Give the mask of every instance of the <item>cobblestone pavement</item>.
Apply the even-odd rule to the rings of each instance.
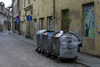
[[[46,57],[41,55],[36,52],[35,51],[36,47],[28,43],[21,41],[17,39],[11,35],[10,34],[4,35],[2,35],[6,32],[0,32],[0,67],[86,67],[80,64],[70,63],[58,63],[60,64],[56,63],[56,61],[49,59],[51,58],[46,58]]]

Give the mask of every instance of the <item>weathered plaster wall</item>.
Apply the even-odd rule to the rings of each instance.
[[[25,22],[24,24],[25,20],[25,16],[24,5],[24,0],[19,0],[19,5],[20,9],[19,7],[20,13],[20,31],[21,35],[25,36],[25,28],[24,26]]]
[[[45,27],[43,28],[47,29],[47,17],[52,16],[53,16],[53,0],[37,0],[33,2],[33,19],[37,19],[37,27],[36,31],[40,30],[39,29],[40,24],[38,23],[40,22],[39,19],[40,18],[44,18],[44,21]],[[34,27],[34,26],[33,25],[33,27]]]
[[[4,29],[4,15],[2,14],[0,14],[0,31],[3,31]]]
[[[99,21],[100,17],[100,0],[55,0],[55,25],[54,23],[55,27],[55,30],[61,30],[61,22],[62,16],[61,11],[67,9],[69,9],[69,30],[73,31],[77,33],[82,37],[84,46],[81,48],[81,52],[87,53],[89,54],[96,55],[100,56],[100,36],[99,38],[100,34],[100,19]],[[36,31],[34,31],[35,29],[34,21],[32,21],[33,26],[33,30],[32,34],[35,35],[38,30],[39,32],[40,28],[40,23],[39,19],[42,18],[44,18],[45,29],[47,29],[47,17],[49,16],[53,16],[53,0],[37,0],[35,1],[31,0],[34,1],[30,3],[33,3],[33,16],[32,14],[33,20],[36,19],[37,21],[37,27]],[[95,38],[91,38],[87,37],[84,36],[84,26],[83,11],[83,4],[92,3],[90,2],[94,2],[94,7],[95,23]],[[25,12],[27,13],[28,16],[30,11]],[[23,27],[22,29],[22,31],[24,27],[23,26],[24,26],[22,23],[22,27]],[[25,5],[28,6],[28,4]],[[28,26],[27,27],[28,29]]]
[[[69,9],[69,21],[70,23],[69,30],[73,31],[77,33],[82,37],[84,46],[83,47],[82,49],[81,47],[81,52],[88,53],[89,54],[96,55],[100,56],[100,37],[99,39],[100,33],[98,35],[98,32],[100,32],[100,19],[99,21],[100,17],[100,8],[99,10],[100,6],[100,1],[98,0],[66,0],[68,1],[64,0],[56,0],[56,6],[55,4],[56,8],[55,12],[56,10],[55,14],[56,12],[55,16],[56,14],[55,25],[55,30],[61,30],[61,17],[62,19],[61,11],[65,9]],[[92,3],[90,2],[94,2],[94,7],[95,21],[95,38],[91,38],[87,37],[84,36],[84,27],[83,12],[83,8],[82,4]]]

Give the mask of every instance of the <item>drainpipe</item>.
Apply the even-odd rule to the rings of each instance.
[[[13,25],[13,17],[14,13],[13,10],[13,6],[14,0],[12,0],[12,27]],[[12,29],[13,31],[14,33],[14,29]],[[12,28],[14,28],[13,26]]]
[[[24,21],[25,27],[24,25],[25,33],[25,38],[27,38],[26,27],[26,17],[27,19],[26,14],[27,16],[26,11],[25,9],[25,23]]]
[[[55,18],[55,0],[53,0],[53,18]]]
[[[19,10],[20,10],[19,7],[20,9],[19,4],[19,0],[18,1],[18,13],[20,17]],[[19,24],[19,36],[20,34],[20,22]],[[20,21],[20,18],[19,19]]]
[[[33,30],[33,25],[31,20],[30,22],[30,38],[33,39],[33,32],[32,34]],[[30,16],[32,16],[32,11],[33,7],[31,5]]]
[[[53,20],[52,26],[54,28],[51,30],[54,30],[55,26],[55,0],[53,0],[53,18],[52,16]]]

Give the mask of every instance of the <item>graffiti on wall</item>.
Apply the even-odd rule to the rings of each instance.
[[[94,38],[95,37],[95,33],[93,32],[95,32],[95,28],[94,15],[94,5],[87,5],[89,6],[84,6],[84,12],[83,10],[84,14],[84,35],[87,37]]]

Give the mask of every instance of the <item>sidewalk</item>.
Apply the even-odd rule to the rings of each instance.
[[[90,67],[100,67],[100,58],[99,58],[92,56],[81,53],[78,53],[78,59],[80,62],[80,63]]]
[[[77,58],[81,64],[86,65],[86,67],[88,66],[89,67],[100,67],[100,58],[99,58],[92,56],[81,53],[78,52],[77,56],[78,54],[78,58]],[[36,46],[37,45],[35,41],[30,39],[26,39],[26,38],[20,35],[16,34],[12,32],[10,32],[12,35],[18,39],[26,42]]]
[[[24,37],[25,36],[19,35],[17,34],[12,32],[11,30],[10,33],[11,34],[16,38],[22,41],[24,41],[33,45],[37,46],[36,42],[35,41]]]

